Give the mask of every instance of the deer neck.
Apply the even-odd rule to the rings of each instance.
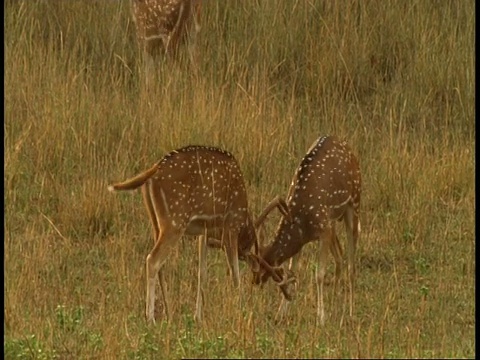
[[[263,258],[272,266],[280,266],[281,264],[295,255],[301,250],[304,244],[304,231],[301,223],[297,218],[293,222],[289,222],[285,219],[282,219],[277,230],[275,238],[273,242],[267,246],[263,254]]]

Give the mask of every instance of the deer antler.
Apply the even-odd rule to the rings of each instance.
[[[291,301],[294,297],[288,292],[287,287],[292,282],[296,283],[295,275],[291,274],[287,274],[281,267],[273,267],[265,261],[262,257],[255,254],[250,254],[251,258],[255,259],[258,265],[262,265],[261,266],[270,273],[274,280],[280,288],[286,300]],[[277,271],[281,271],[284,275],[283,278],[279,275]],[[261,269],[255,269],[254,270],[252,266],[252,270],[257,272]]]
[[[289,208],[285,201],[279,196],[277,196],[269,203],[257,219],[254,225],[255,225],[255,229],[258,229],[262,224],[270,212],[276,207],[277,207],[282,214],[290,221],[292,221],[292,217],[290,213]]]
[[[297,283],[296,277],[295,276],[291,271],[282,269],[284,273],[283,279],[278,283],[276,284],[278,285],[282,287],[282,286],[286,286],[292,283]]]
[[[276,196],[265,208],[255,222],[254,227],[257,231],[263,223],[270,212],[276,207],[277,207],[283,216],[287,218],[290,223],[293,219],[288,206],[284,200],[280,196]],[[257,239],[254,244],[255,248],[255,254],[258,255],[259,253],[259,245]]]

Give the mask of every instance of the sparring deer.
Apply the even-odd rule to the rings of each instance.
[[[173,247],[179,242],[182,235],[199,235],[199,260],[197,298],[195,316],[197,322],[202,322],[203,285],[206,274],[206,245],[223,248],[226,254],[228,266],[235,287],[239,287],[239,272],[238,259],[247,261],[251,266],[259,264],[249,251],[254,244],[257,253],[258,246],[255,227],[259,222],[254,223],[249,212],[245,184],[238,163],[231,153],[218,148],[201,146],[188,146],[171,152],[149,169],[128,180],[107,186],[110,191],[141,189],[145,206],[153,228],[154,246],[146,259],[146,317],[148,321],[155,322],[155,288],[157,275],[160,282],[161,293],[167,318],[169,314],[164,277],[161,270]],[[259,218],[261,222],[271,210],[277,207],[285,216],[289,217],[288,209],[284,201],[277,197],[269,203]],[[280,287],[286,297],[291,298],[286,287]],[[261,268],[273,272],[266,263]],[[278,279],[278,274],[271,274]]]
[[[340,140],[333,136],[325,136],[316,140],[312,145],[298,167],[291,183],[287,199],[287,203],[292,221],[284,218],[280,220],[274,240],[265,247],[260,247],[258,256],[279,274],[286,272],[279,266],[290,258],[290,275],[293,260],[305,244],[314,241],[319,241],[319,264],[316,275],[317,295],[317,318],[323,325],[325,318],[323,295],[323,288],[329,250],[334,255],[336,266],[335,284],[340,276],[342,261],[342,250],[335,231],[335,222],[343,220],[346,227],[348,242],[347,246],[349,274],[350,296],[350,316],[353,310],[353,291],[355,272],[355,252],[360,228],[359,215],[361,188],[361,177],[358,160],[345,142]],[[265,267],[253,269],[254,283],[258,285],[266,282],[273,272],[267,272]],[[276,317],[283,317],[287,306],[284,298]]]
[[[201,28],[200,24],[201,0],[132,0],[132,7],[133,19],[136,26],[136,30],[138,42],[144,54],[145,62],[145,69],[147,82],[152,75],[154,70],[154,60],[157,54],[162,53],[173,58],[177,57],[180,45],[188,44],[188,54],[193,65],[196,66],[196,38]]]

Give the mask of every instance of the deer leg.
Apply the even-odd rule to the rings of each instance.
[[[152,251],[148,255],[146,259],[146,274],[147,280],[146,303],[146,315],[147,321],[155,322],[154,307],[155,309],[155,288],[157,277],[159,277],[165,308],[168,309],[167,299],[165,291],[165,286],[163,276],[161,273],[161,269],[174,245],[178,242],[182,234],[182,233],[174,229],[164,229],[161,234]],[[169,315],[167,312],[167,318]]]
[[[354,290],[354,284],[356,275],[355,264],[355,258],[356,246],[358,238],[359,230],[359,221],[358,217],[353,208],[348,208],[346,212],[345,221],[346,230],[347,234],[347,254],[348,258],[349,278],[349,294],[350,316],[354,315],[353,314]]]
[[[203,285],[206,279],[206,253],[207,241],[205,235],[201,235],[199,238],[199,256],[198,279],[197,296],[195,316],[196,323],[201,323],[202,321],[203,300],[204,296],[204,292]]]
[[[152,82],[153,82],[155,73],[154,68],[155,70],[154,62],[154,58],[152,54],[151,54],[147,51],[144,52],[145,72],[145,80],[146,88],[148,88]]]
[[[187,40],[188,44],[187,45],[187,49],[191,67],[192,67],[194,74],[196,75],[198,74],[199,60],[197,46],[197,37],[198,33],[200,30],[200,26],[198,26],[195,20],[194,27],[194,28],[189,30],[188,38]]]
[[[282,299],[279,308],[275,317],[275,321],[279,322],[280,321],[284,319],[288,309],[288,306],[290,302],[285,299],[285,297],[282,297]],[[297,258],[295,256],[290,258],[290,259],[288,268],[291,272],[294,267],[296,267],[297,262]]]
[[[340,281],[343,264],[343,251],[337,235],[335,233],[333,237],[332,236],[332,241],[330,245],[330,249],[335,261],[335,268],[334,289],[334,294],[336,294],[339,281]]]
[[[338,285],[341,279],[341,274],[343,266],[343,251],[334,227],[332,227],[333,232],[332,233],[330,245],[330,251],[334,257],[335,265],[334,287],[333,292],[334,296],[332,296],[331,301],[331,309],[335,309],[335,300],[336,302],[335,296],[338,290]]]
[[[317,299],[317,319],[323,327],[325,320],[324,301],[323,290],[326,271],[331,238],[331,234],[327,234],[330,236],[320,239],[320,249],[319,264],[316,270],[316,277]]]
[[[145,184],[145,185],[141,187],[141,190],[144,203],[147,210],[148,215],[151,221],[153,232],[153,237],[154,245],[158,240],[160,232],[159,224],[157,222],[155,212],[150,193],[150,189],[149,184]]]
[[[239,267],[238,250],[238,237],[239,231],[232,230],[228,230],[223,232],[223,236],[225,245],[225,250],[230,274],[232,278],[235,289],[239,289],[240,283]],[[239,299],[240,303],[239,307],[243,309],[244,300],[242,291],[239,295]]]
[[[160,232],[160,228],[156,218],[154,207],[151,196],[150,188],[149,184],[147,184],[143,186],[142,185],[141,189],[143,200],[149,217],[151,221],[153,232],[153,239],[154,245],[159,240]],[[162,286],[162,280],[160,276],[161,272],[159,272],[158,280]]]
[[[188,48],[189,53],[191,62],[196,72],[198,67],[199,61],[197,50],[197,46],[196,46],[198,34],[200,33],[201,27],[200,21],[201,7],[201,2],[198,2],[198,4],[191,5],[195,8],[191,10],[195,13],[193,13],[193,24],[192,29],[190,29]]]
[[[239,286],[239,282],[240,274],[239,276],[238,253],[238,248],[237,241],[238,231],[232,232],[234,231],[224,231],[223,237],[225,242],[225,248],[227,259],[228,266],[232,277],[234,286],[237,288]]]
[[[164,309],[167,320],[171,319],[170,318],[170,313],[167,299],[165,278],[164,273],[161,268],[158,273],[158,279],[160,283],[161,297],[162,301],[164,305]]]

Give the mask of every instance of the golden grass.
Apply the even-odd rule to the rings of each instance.
[[[9,0],[4,6],[5,39],[4,208],[5,213],[4,342],[6,358],[123,358],[127,359],[201,357],[283,358],[288,357],[474,357],[475,196],[474,183],[474,1],[466,1],[239,1],[206,0],[199,47],[202,58],[199,75],[193,76],[185,63],[169,68],[159,65],[159,79],[151,93],[145,93],[140,80],[143,75],[127,2],[99,1]],[[328,133],[346,138],[360,158],[364,185],[363,190],[355,316],[346,315],[343,289],[335,297],[327,287],[327,322],[323,328],[316,325],[315,244],[305,246],[297,272],[300,288],[285,324],[276,325],[273,320],[281,295],[272,283],[261,289],[252,287],[248,268],[242,263],[242,300],[232,288],[223,253],[210,250],[204,326],[198,328],[193,321],[196,288],[197,248],[194,239],[185,239],[172,255],[165,269],[173,320],[148,327],[144,320],[145,258],[154,242],[139,193],[113,195],[106,190],[109,181],[122,180],[152,165],[170,150],[189,144],[221,146],[235,154],[245,175],[251,209],[256,215],[276,194],[285,196],[296,167],[313,140]],[[271,239],[278,217],[273,215],[265,229]]]

